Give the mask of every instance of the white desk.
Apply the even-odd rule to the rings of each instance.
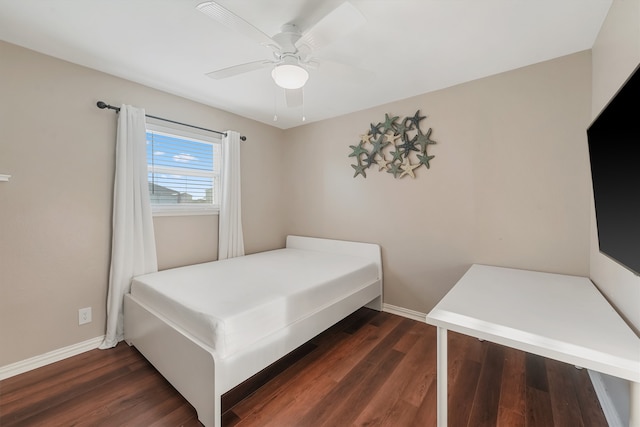
[[[438,427],[447,427],[447,330],[450,330],[625,379],[631,381],[630,426],[640,427],[640,340],[610,305],[588,278],[488,266],[476,264],[472,266],[460,280],[426,317],[427,323],[437,326],[437,389]]]

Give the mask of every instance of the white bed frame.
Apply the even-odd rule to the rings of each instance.
[[[212,348],[173,322],[128,294],[124,297],[124,330],[126,343],[136,347],[154,366],[196,409],[200,422],[207,427],[221,427],[221,395],[279,359],[361,307],[365,306],[382,311],[382,268],[380,247],[375,244],[341,241],[295,236],[288,236],[286,247],[366,257],[378,263],[379,279],[360,290],[313,313],[282,330],[264,337],[248,350],[221,359]]]

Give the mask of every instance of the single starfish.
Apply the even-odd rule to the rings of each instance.
[[[385,135],[381,135],[377,140],[371,141],[372,146],[371,151],[371,153],[378,154],[382,155],[382,151],[386,146],[390,144],[389,142],[384,142],[385,138]]]
[[[364,163],[366,164],[366,168],[367,168],[371,166],[371,164],[375,163],[375,158],[376,154],[375,152],[371,152],[367,154],[364,159]]]
[[[358,144],[357,146],[352,145],[348,147],[353,150],[352,153],[347,157],[355,157],[359,159],[361,154],[366,153],[368,154],[368,152],[364,147],[363,149],[362,144]]]
[[[395,162],[397,161],[402,162],[402,151],[401,151],[398,149],[394,150],[396,151],[392,151],[388,152],[393,156],[393,160],[392,158],[391,162]]]
[[[360,174],[365,178],[366,178],[366,174],[365,170],[367,166],[360,164],[356,165],[352,164],[351,167],[355,169],[355,171],[354,178],[355,178]]]
[[[422,165],[419,163],[413,165],[411,164],[409,159],[407,158],[404,163],[400,166],[403,171],[400,176],[401,179],[404,175],[408,175],[412,177],[412,178],[416,178],[414,172],[412,171]]]
[[[418,110],[413,117],[407,117],[407,120],[411,122],[414,127],[419,130],[419,122],[427,117],[425,116],[419,116],[420,110]]]
[[[372,122],[370,125],[370,129],[369,134],[372,136],[370,137],[376,138],[378,135],[384,133],[382,132],[381,132],[380,128],[382,124],[380,123],[379,123],[375,125]]]
[[[402,154],[406,157],[404,158],[408,157],[411,151],[419,151],[419,150],[416,146],[416,144],[417,136],[414,136],[414,137],[410,139],[405,137],[403,140],[405,142],[402,144],[397,146],[398,148],[403,150]]]
[[[421,146],[421,153],[426,153],[427,146],[430,145],[435,144],[437,143],[429,138],[433,129],[429,128],[426,134],[423,134],[418,128],[418,132],[416,136],[416,144]]]
[[[410,127],[406,125],[407,118],[400,123],[396,125],[396,133],[400,135],[403,138],[407,137],[406,136],[406,132],[412,129],[411,125]]]
[[[424,155],[426,156],[418,155],[417,157],[419,161],[419,164],[423,164],[429,169],[430,167],[430,163],[429,165],[430,160],[434,158],[436,156],[432,156]]]
[[[388,163],[384,156],[382,156],[377,160],[376,161],[377,166],[378,164],[379,170],[379,171],[388,170]]]
[[[396,116],[390,117],[389,114],[385,113],[385,120],[382,125],[383,129],[383,133],[385,133],[389,131],[396,132],[396,127],[395,129],[396,124],[395,122],[399,117],[400,116]]]
[[[387,171],[387,173],[389,173],[393,174],[394,178],[397,178],[398,174],[399,174],[401,173],[400,168],[400,164],[392,162],[392,163],[387,164],[389,165]]]
[[[371,138],[371,134],[368,133],[360,135],[360,145],[363,145],[369,142],[370,142]]]
[[[395,140],[397,140],[401,136],[393,133],[387,133],[385,134],[384,135],[385,140],[386,139],[388,143],[391,143],[395,145]]]

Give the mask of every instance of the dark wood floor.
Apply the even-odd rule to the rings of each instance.
[[[260,426],[436,426],[436,348],[435,327],[390,314],[362,309],[302,347],[297,353],[269,372],[256,376],[252,382],[234,390],[224,397],[224,425],[237,427]],[[122,343],[112,350],[95,350],[0,382],[0,426],[198,426],[195,411],[149,364],[136,350]],[[561,363],[450,332],[449,337],[449,426],[600,427],[607,425],[586,371]]]

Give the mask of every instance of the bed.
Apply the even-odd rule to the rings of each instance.
[[[373,244],[294,236],[287,236],[286,248],[219,261],[172,269],[136,277],[132,280],[131,291],[124,299],[124,329],[126,342],[136,347],[156,368],[196,409],[200,421],[206,426],[221,426],[221,398],[223,394],[363,306],[382,310],[382,269],[380,246]]]

